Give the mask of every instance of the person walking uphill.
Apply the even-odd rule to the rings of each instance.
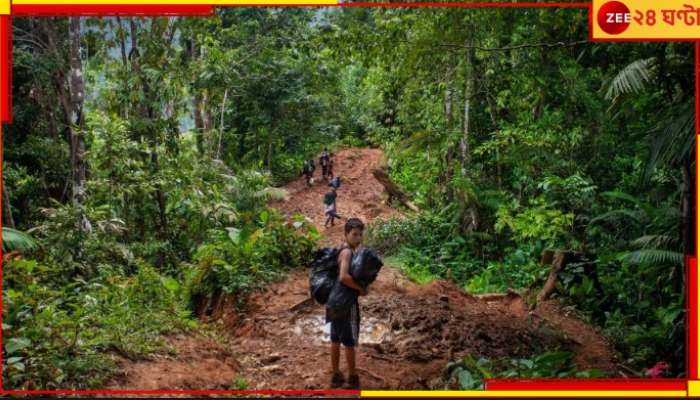
[[[324,150],[321,155],[319,159],[319,164],[321,165],[322,169],[322,178],[325,180],[329,179],[328,178],[328,169],[330,162],[330,153],[329,153],[327,148],[324,148]]]
[[[359,390],[359,377],[356,370],[356,359],[355,348],[358,344],[360,319],[358,297],[367,295],[368,289],[364,288],[355,281],[350,274],[350,267],[353,256],[361,248],[364,225],[358,218],[349,218],[344,227],[345,241],[341,246],[338,256],[339,273],[337,285],[342,285],[351,292],[352,300],[349,306],[338,307],[327,304],[326,309],[326,321],[331,323],[331,359],[332,369],[331,386],[335,388],[340,387],[345,383],[345,379],[339,368],[340,350],[341,343],[345,348],[345,353],[348,369],[348,387]]]
[[[334,226],[335,219],[341,219],[336,210],[337,188],[335,187],[331,187],[331,191],[326,193],[323,200],[324,206],[324,212],[326,219],[324,226],[327,228],[329,225]]]
[[[315,168],[314,159],[309,159],[311,160],[306,160],[303,165],[302,174],[305,177],[307,185],[308,186],[310,187],[312,183],[313,175]]]

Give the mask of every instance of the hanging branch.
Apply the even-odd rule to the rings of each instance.
[[[545,47],[543,48],[562,47],[570,47],[578,45],[590,43],[588,40],[578,40],[580,41],[568,42],[538,43],[523,44],[512,46],[507,46],[499,48],[490,48],[474,45],[470,45],[454,44],[450,43],[440,44],[440,46],[457,47],[467,49],[475,49],[483,51],[506,51],[517,50],[527,48],[538,48]]]
[[[542,48],[565,47],[571,47],[591,43],[587,40],[578,40],[580,41],[568,42],[535,43],[527,43],[519,45],[492,48],[475,45],[470,45],[455,43],[435,43],[434,46],[443,47],[447,47],[457,49],[474,49],[489,52],[505,51],[518,50],[528,48]],[[419,45],[422,43],[406,41],[401,42],[413,45]]]

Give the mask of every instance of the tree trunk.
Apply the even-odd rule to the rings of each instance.
[[[683,162],[682,169],[681,205],[681,211],[682,219],[680,225],[680,233],[683,245],[683,253],[686,255],[694,255],[696,252],[695,245],[696,241],[695,236],[695,218],[694,179],[691,166],[691,161]]]
[[[119,26],[119,34],[120,48],[125,77],[123,90],[125,91],[125,95],[127,95],[129,91],[129,84],[127,79],[128,75],[127,68],[128,70],[128,59],[126,49],[126,44],[125,29],[122,24],[121,18],[117,15],[116,20]],[[124,119],[127,120],[129,116],[129,112],[128,101],[124,101],[122,105],[122,109],[121,114]]]
[[[69,34],[70,44],[70,73],[69,77],[70,97],[70,114],[71,144],[72,200],[73,205],[79,208],[83,205],[85,193],[86,165],[84,158],[86,148],[82,130],[83,126],[84,85],[80,52],[81,36],[80,17],[71,17]],[[79,226],[82,231],[90,231],[91,227],[85,215],[81,213],[79,220]]]
[[[196,146],[198,151],[200,155],[205,155],[204,146],[204,125],[201,114],[200,109],[201,111],[202,97],[201,92],[197,90],[194,96],[193,100],[194,104],[193,106],[194,116],[195,130]]]
[[[149,144],[150,161],[152,174],[155,176],[160,172],[159,163],[158,150],[159,144],[158,133],[153,122],[162,119],[162,115],[156,113],[153,106],[153,91],[150,87],[147,77],[142,74],[141,66],[142,62],[148,62],[149,58],[141,54],[136,46],[136,36],[137,38],[136,26],[132,18],[131,22],[132,48],[130,54],[132,70],[132,74],[140,78],[141,86],[144,101],[137,107],[140,118],[147,122],[146,127],[140,134],[145,137]],[[169,236],[168,223],[166,211],[167,202],[167,198],[159,183],[155,185],[155,190],[151,193],[156,203],[158,211],[157,219],[153,222],[157,229],[157,236],[160,241],[169,241]],[[160,250],[158,258],[157,265],[161,266],[165,264],[166,253]],[[152,26],[151,34],[158,34],[155,31],[156,27]]]
[[[222,139],[224,128],[224,119],[225,109],[228,93],[228,89],[229,88],[225,89],[221,107],[220,124],[220,128],[218,141],[216,155],[216,159],[220,159],[221,148],[222,144]]]
[[[209,108],[209,90],[205,88],[202,98],[201,109],[204,128],[205,132],[208,136],[213,128],[212,118]]]
[[[389,197],[388,202],[391,203],[392,199],[396,199],[412,211],[419,212],[420,210],[417,206],[410,201],[408,197],[391,179],[388,174],[384,170],[377,168],[372,171],[373,175],[378,182],[382,184],[387,192]]]
[[[3,226],[6,226],[10,228],[15,228],[15,224],[12,213],[10,199],[10,195],[6,188],[4,176],[2,178],[2,193],[1,193],[3,205],[3,219],[2,217]]]
[[[450,50],[449,60],[446,73],[445,102],[445,112],[448,131],[453,128],[453,113],[454,81],[455,59],[454,52]]]
[[[543,262],[547,261],[551,261],[551,269],[548,278],[543,287],[537,296],[537,301],[540,302],[547,300],[552,293],[554,292],[559,274],[569,261],[570,259],[571,253],[561,250],[552,251],[546,249],[542,256]]]
[[[116,16],[116,21],[119,26],[119,34],[120,48],[123,65],[125,68],[128,66],[128,62],[126,49],[125,38],[125,32],[120,16]]]
[[[132,53],[138,46],[137,45],[137,34],[136,36],[137,30],[136,21],[134,17],[129,18],[130,29],[131,49]]]
[[[271,131],[268,135],[267,146],[267,169],[271,174],[272,172],[272,147],[273,149],[272,140],[272,135]]]
[[[466,164],[470,162],[470,158],[469,137],[471,132],[470,121],[471,102],[474,92],[475,81],[474,54],[473,42],[471,39],[467,41],[468,48],[465,57],[465,78],[464,101],[463,132],[463,136],[460,141],[461,163],[461,168],[463,177],[466,173]]]
[[[486,97],[489,107],[489,112],[493,127],[494,130],[498,128],[496,116],[496,106],[493,101],[488,90],[488,84],[486,84],[487,90]],[[496,162],[496,173],[498,189],[501,190],[502,188],[502,174],[500,158],[500,147],[496,146],[495,150]]]
[[[202,108],[203,101],[201,89],[195,88],[194,91],[195,91],[193,99],[193,114],[195,126],[196,147],[200,155],[205,155],[204,131],[205,131],[203,118],[202,117]],[[193,38],[191,43],[192,45],[191,56],[192,54],[191,62],[198,62],[194,60],[201,60],[200,48],[196,38]],[[193,76],[193,80],[197,77]]]

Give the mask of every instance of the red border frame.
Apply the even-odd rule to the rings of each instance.
[[[20,4],[11,6],[11,16],[74,16],[78,15],[83,16],[213,16],[213,6],[205,4],[166,5],[152,4],[148,5],[128,4],[94,4],[90,5],[70,4],[53,4],[31,5]]]
[[[687,391],[687,380],[669,379],[639,379],[543,379],[527,380],[493,379],[487,380],[485,386],[490,391],[581,390],[584,397],[587,390],[622,391]],[[93,16],[212,16],[214,5],[191,4],[183,5],[108,5],[104,4],[86,5],[11,5],[12,16],[65,16],[70,15]],[[428,7],[493,8],[587,8],[589,21],[589,42],[614,42],[695,41],[695,93],[696,115],[695,125],[696,137],[700,132],[700,40],[694,39],[592,39],[592,2],[555,3],[535,3],[531,2],[509,3],[484,2],[480,3],[444,3],[427,2],[423,3],[377,3],[297,4],[288,6],[347,7],[400,7],[405,8]],[[360,396],[359,390],[114,390],[4,390],[2,383],[2,364],[0,364],[0,394],[5,395],[205,395],[247,395]],[[687,330],[686,339],[686,368],[688,381],[698,379],[698,276],[696,256],[688,256],[685,263],[687,280],[686,311]],[[0,122],[12,123],[12,89],[11,16],[0,16],[0,50],[9,56],[0,61],[0,94],[2,102],[0,109]],[[220,6],[282,6],[255,4],[232,4]],[[0,290],[2,287],[2,268],[0,268]],[[2,348],[2,332],[0,328],[0,348]],[[484,391],[482,397],[489,397],[489,391]],[[698,155],[696,150],[696,168],[700,170],[697,161]],[[2,305],[2,298],[0,294],[0,309]],[[0,140],[0,153],[3,144]],[[696,189],[698,179],[696,170]],[[3,166],[0,162],[0,174]]]
[[[11,16],[0,16],[0,53],[8,56],[5,59],[0,61],[0,72],[2,75],[0,83],[0,97],[2,104],[0,111],[0,123],[12,123],[12,67],[12,47],[11,43],[12,39]]]

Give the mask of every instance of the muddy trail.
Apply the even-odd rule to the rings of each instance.
[[[613,351],[605,338],[589,325],[571,315],[554,300],[545,301],[530,311],[524,300],[515,293],[491,296],[472,296],[448,281],[436,281],[426,285],[413,284],[397,270],[386,265],[367,296],[360,298],[361,325],[357,364],[363,389],[443,389],[445,368],[448,362],[465,356],[497,358],[532,356],[548,350],[567,350],[575,353],[574,363],[581,369],[615,370]],[[217,341],[202,337],[182,336],[167,339],[174,352],[154,360],[124,363],[124,376],[112,387],[141,389],[175,388],[196,389],[231,389],[232,382],[239,378],[246,379],[248,389],[328,389],[330,379],[329,326],[325,324],[323,308],[309,299],[307,270],[295,270],[285,279],[249,296],[244,313],[236,311],[234,305],[224,303],[221,317],[225,327],[225,337]],[[384,156],[379,149],[344,149],[335,155],[335,172],[343,181],[338,193],[338,213],[344,217],[358,217],[370,224],[378,219],[401,215],[401,211],[384,204],[383,188],[370,173]],[[289,200],[272,204],[289,216],[300,213],[313,221],[324,236],[321,245],[336,245],[342,241],[342,221],[329,229],[324,228],[322,196],[329,188],[320,179],[320,168],[316,170],[315,183],[310,189],[302,177],[287,185]],[[344,357],[341,357],[341,369],[345,368]]]

